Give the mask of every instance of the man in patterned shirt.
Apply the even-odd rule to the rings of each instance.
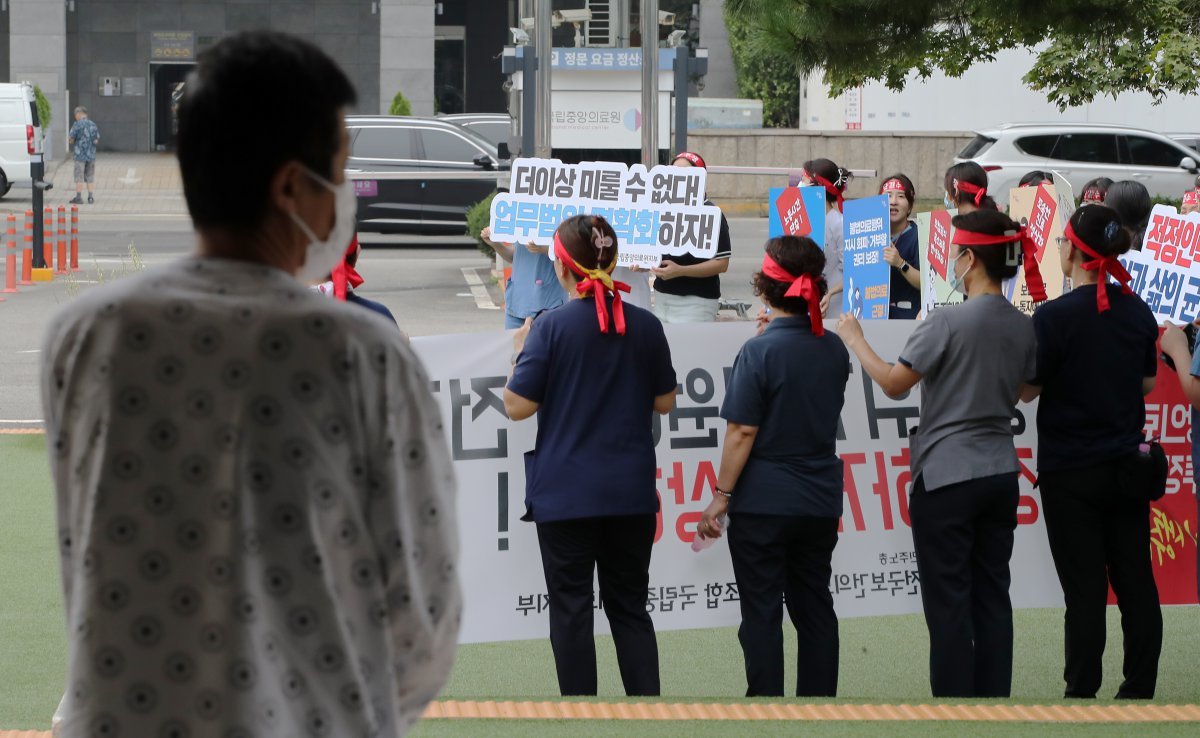
[[[48,444],[58,501],[59,538],[69,643],[62,737],[400,736],[407,732],[450,675],[460,620],[454,480],[440,416],[424,369],[391,322],[354,306],[323,298],[305,286],[337,264],[354,229],[355,195],[343,172],[349,145],[342,113],[355,100],[352,85],[330,58],[309,43],[271,31],[228,36],[202,55],[179,111],[178,155],[185,195],[198,237],[197,255],[87,291],[61,312],[47,338],[42,384]],[[296,116],[247,146],[246,130],[265,130],[281,108]]]
[[[98,126],[88,118],[87,109],[81,106],[75,108],[75,122],[69,131],[69,142],[74,148],[74,175],[76,195],[69,203],[80,204],[83,186],[86,182],[88,192],[88,204],[94,203],[94,181],[96,150],[100,137]]]

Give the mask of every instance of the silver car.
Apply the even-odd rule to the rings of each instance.
[[[1085,183],[1094,178],[1105,176],[1117,181],[1133,179],[1145,185],[1151,196],[1179,198],[1184,191],[1192,189],[1198,173],[1198,153],[1165,135],[1141,129],[1113,125],[1074,123],[1070,124],[1007,124],[976,132],[975,138],[963,148],[955,159],[955,163],[970,160],[978,162],[989,174],[989,192],[999,202],[1007,202],[1009,191],[1017,186],[1021,177],[1030,170],[1053,170],[1064,176],[1072,185],[1077,196]]]

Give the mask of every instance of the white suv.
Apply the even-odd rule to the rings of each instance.
[[[954,162],[974,160],[989,174],[989,192],[999,202],[1006,202],[1011,189],[1017,187],[1021,176],[1032,170],[1054,170],[1069,180],[1078,196],[1083,185],[1093,178],[1105,176],[1117,181],[1133,179],[1145,185],[1151,196],[1179,198],[1184,191],[1192,189],[1199,172],[1198,153],[1164,135],[1141,129],[1112,125],[1076,123],[1072,124],[1007,124],[976,132],[976,137],[960,151]]]

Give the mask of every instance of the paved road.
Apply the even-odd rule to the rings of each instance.
[[[0,303],[0,427],[15,427],[10,421],[41,419],[38,391],[38,363],[43,333],[57,310],[80,291],[117,278],[133,269],[135,260],[150,268],[191,252],[195,241],[188,219],[178,217],[87,214],[80,225],[81,269],[69,279],[58,277],[53,283],[28,289]],[[471,243],[461,239],[381,238],[363,234],[367,247],[359,267],[366,281],[359,293],[388,305],[405,331],[414,336],[495,330],[503,325],[502,311],[480,309],[462,271],[489,265]],[[759,265],[759,252],[766,235],[766,220],[736,219],[730,222],[736,255],[723,282],[726,297],[753,301],[749,278]]]

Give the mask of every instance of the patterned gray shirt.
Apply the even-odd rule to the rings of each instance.
[[[424,370],[393,325],[353,306],[321,298],[279,270],[241,262],[192,258],[83,293],[62,312],[48,335],[43,380],[48,442],[57,494],[61,560],[70,645],[63,735],[114,738],[164,736],[396,736],[404,734],[448,679],[461,617],[453,475],[441,422]]]

